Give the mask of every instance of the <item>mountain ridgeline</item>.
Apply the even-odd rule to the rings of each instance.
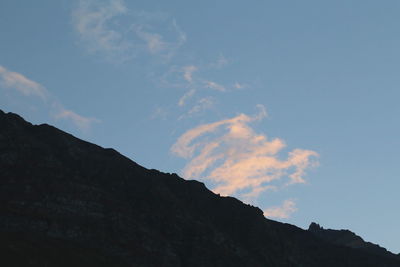
[[[336,266],[380,266],[400,266],[399,257],[386,251],[376,251],[368,247],[355,245],[346,238],[336,238],[332,233],[314,225],[307,231],[294,226],[266,219],[261,210],[231,197],[222,197],[211,192],[201,182],[184,180],[178,176],[144,168],[112,149],[108,149],[83,141],[47,124],[35,126],[15,114],[0,112],[0,266],[206,266],[297,266]]]
[[[392,253],[388,251],[384,248],[379,246],[379,245],[364,241],[361,237],[352,232],[348,230],[341,230],[325,229],[318,224],[313,222],[309,226],[308,230],[316,236],[328,242],[333,244],[340,245],[352,248],[357,249],[363,250],[369,253],[383,256],[388,257],[396,258],[400,260],[400,256]]]

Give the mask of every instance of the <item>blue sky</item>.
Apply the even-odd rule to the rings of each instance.
[[[178,173],[184,177],[202,180],[211,189],[223,195],[233,195],[264,210],[266,216],[306,228],[312,220],[327,228],[347,228],[363,236],[366,240],[380,244],[396,253],[400,252],[400,215],[398,211],[400,181],[398,172],[400,140],[399,107],[400,23],[398,1],[255,1],[125,1],[119,0],[43,1],[2,0],[0,7],[0,109],[15,112],[35,123],[50,123],[79,137],[106,147],[112,147],[145,167]]]

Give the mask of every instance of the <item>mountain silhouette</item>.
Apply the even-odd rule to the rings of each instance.
[[[318,237],[330,243],[334,244],[362,250],[373,254],[380,255],[388,257],[396,258],[400,260],[400,256],[392,253],[388,251],[384,248],[379,246],[379,245],[364,241],[361,237],[352,232],[348,230],[343,230],[325,229],[318,224],[314,222],[309,225],[308,230]]]
[[[81,140],[54,127],[44,124],[35,126],[15,114],[0,112],[0,266],[246,266],[328,266],[389,266],[400,266],[400,260],[384,253],[374,253],[367,249],[354,248],[345,242],[338,242],[317,231],[301,229],[295,226],[266,219],[259,208],[247,205],[232,197],[221,197],[208,190],[203,183],[193,180],[185,180],[174,174],[170,174],[144,168],[112,149],[107,149]]]

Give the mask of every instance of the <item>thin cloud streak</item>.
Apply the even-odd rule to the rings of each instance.
[[[283,219],[288,219],[293,212],[297,211],[296,204],[293,200],[285,200],[283,204],[281,206],[277,206],[265,209],[263,212],[265,217]]]
[[[10,71],[4,67],[0,65],[0,87],[4,87],[14,89],[19,93],[27,97],[33,96],[38,97],[42,99],[46,107],[49,108],[51,115],[56,119],[65,119],[71,121],[76,127],[85,132],[88,131],[93,123],[99,122],[99,120],[92,118],[85,117],[74,112],[70,110],[64,108],[60,102],[54,98],[46,88],[40,84],[30,79],[19,73]]]
[[[224,86],[212,81],[204,81],[205,87],[208,88],[223,92],[224,91],[226,91],[226,88]]]
[[[277,138],[269,140],[266,135],[256,133],[250,125],[250,123],[261,120],[268,115],[263,105],[258,105],[259,112],[253,116],[240,114],[232,118],[198,126],[184,133],[171,148],[172,153],[189,161],[182,171],[183,178],[192,179],[204,179],[212,183],[214,192],[224,195],[236,195],[243,199],[256,199],[259,195],[267,190],[273,190],[280,187],[305,182],[304,177],[306,170],[317,165],[316,159],[319,155],[312,150],[295,149],[289,152],[284,160],[279,153],[287,146],[282,139]]]
[[[99,123],[100,121],[99,119],[93,118],[85,117],[74,112],[74,111],[66,109],[58,104],[57,103],[58,108],[57,106],[58,111],[53,112],[53,117],[57,120],[62,119],[69,120],[78,128],[82,131],[85,132],[89,131],[93,123]]]
[[[35,96],[39,97],[43,100],[45,100],[48,94],[45,88],[40,84],[29,79],[20,73],[9,71],[4,67],[0,65],[0,84],[4,87],[10,88],[14,88],[21,93],[26,96]]]
[[[214,102],[213,98],[209,97],[204,97],[206,98],[202,98],[199,100],[197,102],[188,112],[188,116],[191,116],[202,111],[209,109],[214,106]]]
[[[179,100],[178,102],[178,106],[182,106],[181,107],[185,105],[187,100],[193,96],[195,94],[196,90],[195,89],[191,89],[183,95]]]
[[[205,97],[200,99],[199,99],[193,107],[188,111],[184,114],[179,117],[178,120],[180,120],[186,118],[190,118],[194,116],[202,113],[202,112],[212,108],[213,106],[214,108],[215,103],[214,99],[211,97]]]

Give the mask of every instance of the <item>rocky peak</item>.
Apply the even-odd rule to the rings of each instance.
[[[314,222],[312,222],[309,226],[308,231],[313,232],[318,232],[324,229],[318,224]]]

